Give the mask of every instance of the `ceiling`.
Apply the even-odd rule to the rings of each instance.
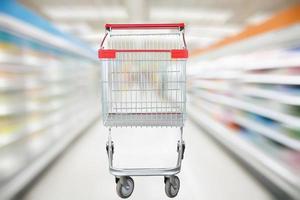
[[[126,23],[157,22],[161,23],[166,22],[185,22],[187,25],[186,36],[188,45],[190,49],[203,48],[226,37],[237,33],[247,26],[259,23],[267,19],[274,13],[280,10],[288,7],[300,1],[297,0],[153,0],[149,1],[145,0],[51,0],[21,0],[22,3],[49,19],[61,30],[72,34],[86,42],[94,48],[98,48],[104,29],[104,23]]]

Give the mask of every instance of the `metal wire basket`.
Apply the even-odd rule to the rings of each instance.
[[[183,33],[179,27],[153,27],[149,26],[142,28],[123,27],[114,25],[113,30],[108,23],[106,34],[99,51],[99,55],[102,64],[101,68],[102,72],[102,109],[104,125],[109,127],[128,126],[164,126],[183,127],[186,115],[186,67],[187,51]]]

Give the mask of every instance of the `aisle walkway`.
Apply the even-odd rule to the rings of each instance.
[[[262,200],[271,199],[268,193],[262,189],[260,185],[219,147],[209,138],[190,122],[188,121],[185,128],[185,138],[187,146],[186,155],[183,163],[182,172],[178,175],[181,179],[181,188],[177,199],[186,200],[254,200]],[[107,129],[102,126],[99,122],[64,154],[28,193],[23,199],[28,200],[105,200],[118,199],[115,189],[114,178],[108,172],[107,165],[107,156],[105,150],[105,146],[107,135]],[[112,129],[116,148],[115,155],[116,164],[124,166],[153,166],[157,165],[164,166],[174,165],[176,157],[176,129],[167,128],[163,129],[119,129]],[[134,177],[135,183],[135,189],[131,199],[155,200],[168,199],[165,195],[164,190],[163,177]],[[151,148],[155,142],[155,149]]]

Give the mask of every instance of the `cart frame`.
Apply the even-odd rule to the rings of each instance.
[[[112,140],[111,133],[111,128],[109,128],[109,132],[108,141],[106,147],[107,152],[109,160],[109,170],[111,174],[117,177],[128,176],[171,176],[175,175],[179,173],[181,168],[181,164],[184,157],[185,145],[185,143],[183,139],[183,127],[180,127],[180,139],[177,144],[177,153],[178,151],[177,163],[175,167],[165,168],[114,168],[113,164],[114,144]]]
[[[180,84],[181,94],[179,113],[171,112],[174,106],[169,109],[167,113],[159,113],[163,116],[169,113],[171,117],[169,122],[164,124],[154,123],[148,119],[148,123],[145,122],[138,124],[134,120],[122,124],[119,121],[127,118],[122,116],[127,113],[122,113],[122,110],[118,113],[118,108],[116,113],[111,113],[107,110],[113,110],[113,108],[107,108],[103,105],[105,100],[102,86],[102,108],[104,125],[109,128],[108,140],[106,146],[109,164],[109,172],[116,177],[117,191],[120,197],[125,198],[129,197],[131,195],[134,186],[133,181],[129,176],[165,176],[166,194],[170,197],[174,197],[177,195],[179,188],[179,178],[175,175],[179,173],[181,169],[181,164],[184,157],[185,145],[183,138],[183,128],[185,117],[185,107],[186,99],[185,92],[185,62],[188,57],[188,53],[184,35],[184,23],[178,23],[176,24],[106,24],[105,26],[106,32],[100,46],[101,46],[98,52],[98,56],[101,60],[110,62],[115,59],[119,53],[163,53],[169,53],[172,60],[184,62],[184,65],[181,72],[184,77],[181,81],[184,82],[181,86]],[[152,126],[156,127],[160,126],[179,127],[180,131],[180,137],[177,144],[177,161],[176,166],[167,168],[117,168],[113,166],[114,143],[112,140],[111,128],[115,126]],[[104,46],[105,40],[109,37],[110,33],[113,29],[122,30],[122,29],[126,30],[167,29],[177,30],[182,40],[183,47],[174,49],[106,49]],[[117,119],[111,117],[111,121],[108,121],[109,117],[109,114],[119,114],[120,116],[117,122],[113,121]],[[125,108],[125,112],[131,109],[133,108]],[[154,116],[155,120],[159,121],[158,117]],[[163,108],[168,109],[167,105]],[[178,82],[178,74],[176,79]],[[176,94],[176,102],[177,100],[177,92]],[[132,115],[136,113],[128,113]]]

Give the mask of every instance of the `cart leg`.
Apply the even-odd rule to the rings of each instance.
[[[185,143],[183,140],[180,145],[180,141],[178,141],[177,146],[177,152],[180,153],[180,147],[182,152],[181,155],[181,160],[185,159],[184,158],[185,148]]]
[[[109,154],[110,149],[113,155],[114,152],[114,144],[112,140],[111,133],[111,128],[109,128],[109,131],[108,140],[106,144],[106,149],[108,156]]]
[[[109,128],[108,142],[111,143],[112,139],[111,132],[111,128]]]
[[[109,151],[110,149],[113,155],[114,151],[114,143],[112,140],[109,144],[109,142],[106,143],[106,150],[108,155],[109,155]]]
[[[181,158],[183,161],[184,157],[185,147],[185,143],[183,139],[183,127],[180,127],[180,132],[181,136],[180,134],[180,139],[177,144],[177,151],[179,154],[181,150]]]

